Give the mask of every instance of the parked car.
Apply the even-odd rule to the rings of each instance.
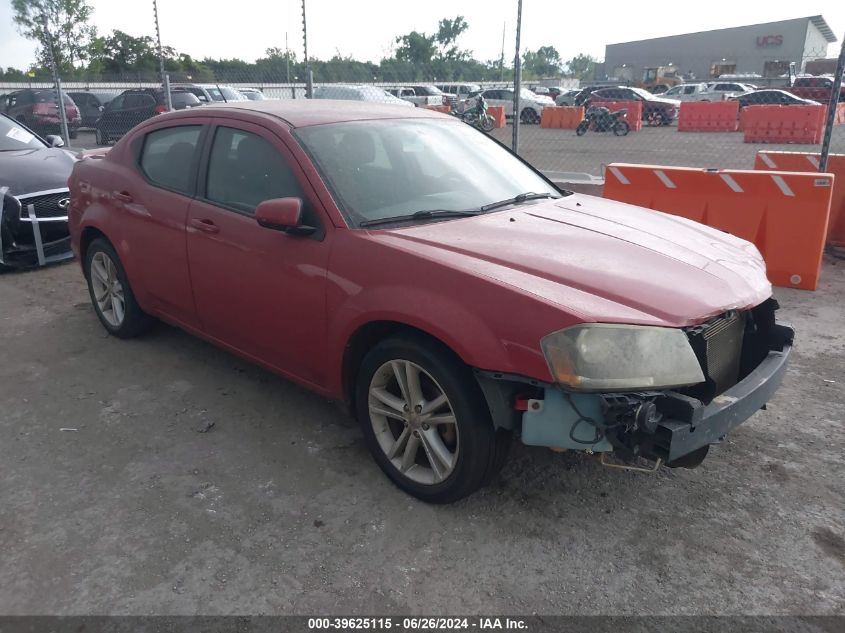
[[[575,97],[581,92],[580,89],[568,89],[570,90],[565,90],[558,94],[554,99],[557,106],[575,106]]]
[[[579,106],[585,105],[588,100],[590,95],[594,92],[603,88],[605,88],[608,86],[596,85],[594,86],[587,86],[580,89],[573,99],[574,105]]]
[[[25,89],[10,93],[5,97],[4,108],[5,113],[39,134],[61,133],[60,113],[58,107],[58,94],[56,90],[48,89]],[[70,138],[76,138],[81,123],[80,110],[66,92],[64,98],[64,107]]]
[[[254,101],[266,100],[266,97],[263,92],[257,89],[253,88],[239,88],[238,90],[247,100]]]
[[[707,82],[707,92],[712,95],[710,101],[721,101],[756,89],[756,87],[746,83],[719,81]]]
[[[171,89],[175,89],[184,90],[193,93],[202,103],[246,101],[247,97],[241,94],[239,90],[230,86],[217,84],[171,83]]]
[[[313,87],[313,99],[349,100],[358,101],[364,101],[414,107],[412,103],[398,98],[385,90],[374,86],[364,85],[328,84]]]
[[[808,99],[827,104],[830,100],[834,81],[834,76],[812,76],[810,77],[796,77],[788,91],[801,98]],[[845,103],[845,85],[840,86],[839,101]]]
[[[67,93],[73,100],[76,105],[79,109],[81,118],[80,127],[93,128],[105,107],[120,91],[106,92],[72,91]]]
[[[60,136],[40,137],[33,131],[5,114],[0,113],[0,269],[31,267],[43,263],[55,262],[72,257],[67,220],[69,197],[67,182],[76,158],[71,152],[62,149],[63,142]],[[30,216],[30,204],[36,220]]]
[[[454,96],[454,100],[451,104],[454,109],[468,98],[471,94],[476,94],[483,89],[479,84],[471,83],[450,83],[448,84],[436,84],[436,88],[440,89],[445,94]]]
[[[108,103],[95,125],[95,140],[98,145],[107,145],[119,139],[136,125],[150,118],[167,111],[166,99],[164,90],[150,88],[130,90],[125,91]],[[171,105],[176,110],[181,110],[202,105],[199,99],[191,92],[179,89],[171,89]]]
[[[553,101],[548,97],[536,94],[523,87],[520,97],[520,121],[527,124],[539,123],[542,112],[545,107],[554,105]],[[487,89],[464,101],[463,105],[465,110],[474,107],[478,95],[483,96],[488,106],[504,106],[505,117],[513,117],[513,107],[514,93],[513,89],[506,88],[504,89]]]
[[[448,96],[444,102],[444,93],[433,86],[405,86],[386,90],[391,94],[416,106],[429,106],[449,104]]]
[[[638,101],[642,103],[642,120],[661,125],[669,125],[677,116],[681,101],[656,96],[646,90],[640,88],[619,86],[619,87],[602,88],[591,93],[585,102],[585,105],[591,105],[598,101]]]
[[[808,99],[804,99],[784,90],[774,89],[765,89],[748,92],[731,98],[731,99],[739,102],[741,108],[751,105],[819,105],[819,102]]]
[[[775,322],[775,303],[759,251],[751,243],[692,221],[589,196],[564,192],[497,142],[453,117],[423,109],[309,100],[266,101],[249,109],[212,106],[167,114],[143,122],[100,159],[81,159],[71,176],[70,230],[97,316],[107,332],[122,339],[143,334],[159,317],[327,397],[345,401],[360,421],[366,444],[381,469],[402,489],[428,502],[452,502],[483,486],[503,465],[514,431],[528,444],[638,456],[671,466],[695,467],[710,447],[764,405],[782,380],[791,348],[792,330]],[[121,362],[132,363],[132,348],[127,347]]]
[[[697,83],[681,84],[668,89],[662,96],[666,98],[674,99],[681,102],[688,101],[699,101],[703,102],[717,100],[722,100],[722,95],[715,95],[709,91],[706,82]]]

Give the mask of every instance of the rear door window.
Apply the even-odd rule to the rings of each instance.
[[[189,195],[193,194],[193,178],[198,145],[202,130],[202,125],[182,125],[155,130],[146,135],[140,159],[141,170],[150,182],[155,185]]]

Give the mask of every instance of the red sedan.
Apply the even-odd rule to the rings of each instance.
[[[764,405],[782,380],[793,331],[775,322],[776,307],[760,256],[754,245],[695,223],[626,205],[561,191],[502,145],[455,119],[425,110],[338,101],[263,101],[207,107],[157,116],[132,130],[107,153],[78,161],[70,179],[70,230],[97,315],[108,332],[121,338],[142,334],[159,318],[325,395],[350,403],[378,465],[400,488],[431,502],[449,502],[475,491],[501,468],[514,432],[527,444],[637,456],[673,466],[696,466],[714,443]]]

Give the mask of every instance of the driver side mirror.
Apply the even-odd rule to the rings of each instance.
[[[51,148],[60,148],[65,146],[64,141],[61,136],[57,135],[46,135],[45,139]]]
[[[260,203],[255,210],[255,218],[257,223],[264,228],[278,231],[293,235],[310,235],[316,231],[316,227],[302,224],[302,199],[293,197],[266,200]]]

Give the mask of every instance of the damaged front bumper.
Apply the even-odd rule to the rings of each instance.
[[[15,268],[26,268],[60,262],[73,258],[68,227],[67,207],[69,203],[69,197],[66,189],[51,190],[17,197],[11,195],[5,187],[0,189],[0,267]],[[37,206],[44,197],[58,198],[61,205],[46,215],[37,211]]]
[[[521,432],[523,444],[604,452],[615,451],[621,455],[636,456],[662,461],[671,466],[695,466],[703,459],[710,445],[721,442],[727,434],[766,405],[781,384],[792,348],[793,330],[788,325],[772,323],[771,347],[759,363],[738,382],[706,403],[696,398],[674,390],[645,393],[580,394],[567,392],[557,386],[547,385],[537,397],[518,400],[516,408],[524,411],[521,416]]]

